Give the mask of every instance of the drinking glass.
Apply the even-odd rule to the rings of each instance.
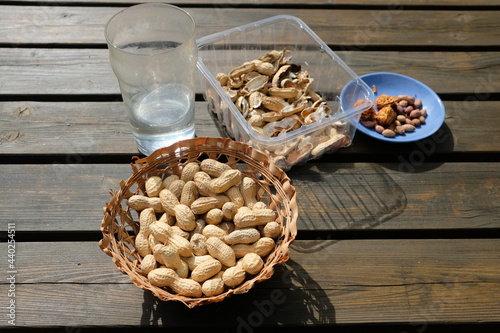
[[[110,19],[105,28],[105,35],[108,46],[111,66],[118,80],[122,97],[126,108],[138,149],[141,153],[148,155],[158,148],[164,147],[183,139],[193,138],[195,134],[194,107],[194,78],[198,53],[195,37],[195,21],[187,11],[173,5],[161,3],[148,3],[131,6],[119,12]]]

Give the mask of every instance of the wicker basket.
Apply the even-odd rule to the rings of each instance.
[[[295,189],[285,173],[269,161],[266,155],[245,144],[224,138],[201,137],[182,141],[165,148],[159,149],[146,158],[136,160],[131,164],[132,174],[130,178],[120,182],[120,190],[110,190],[111,198],[104,208],[104,216],[101,226],[103,237],[99,244],[101,249],[110,256],[120,271],[128,276],[134,284],[143,289],[150,291],[161,300],[180,301],[190,308],[197,306],[220,301],[234,294],[246,293],[258,282],[268,279],[273,275],[275,266],[288,260],[290,242],[294,240],[297,232],[296,223],[298,212]],[[160,288],[152,285],[139,269],[141,258],[134,248],[134,236],[138,233],[139,225],[135,211],[129,209],[125,202],[132,194],[145,194],[145,180],[152,175],[173,174],[180,175],[183,166],[189,162],[200,161],[206,158],[213,158],[241,170],[243,174],[256,180],[260,186],[257,197],[277,211],[278,221],[282,226],[282,233],[277,239],[275,248],[264,260],[264,266],[260,273],[250,277],[242,284],[217,296],[194,298],[174,294],[166,288]]]

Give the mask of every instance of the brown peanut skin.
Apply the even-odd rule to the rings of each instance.
[[[416,129],[415,128],[413,124],[406,124],[402,125],[402,126],[406,133],[407,132],[412,132]]]
[[[409,117],[412,118],[417,118],[421,116],[422,114],[421,110],[414,110],[410,112]]]
[[[375,127],[376,132],[380,133],[384,136],[390,138],[400,135],[404,135],[405,133],[414,131],[415,127],[419,127],[426,123],[425,115],[427,114],[427,110],[423,106],[423,101],[412,96],[406,95],[400,95],[396,98],[400,100],[396,103],[396,110],[392,104],[391,108],[395,110],[397,114],[396,120],[392,122],[383,123],[379,120],[377,125]],[[387,108],[386,103],[376,104],[378,109],[377,116],[385,109]]]
[[[383,136],[391,138],[395,136],[396,134],[393,130],[389,129],[386,129],[382,131],[382,134]]]

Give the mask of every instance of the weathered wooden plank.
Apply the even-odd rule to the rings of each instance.
[[[0,95],[19,94],[68,95],[83,94],[107,95],[120,93],[117,80],[109,63],[108,51],[104,49],[64,49],[15,48],[11,49],[3,49],[0,55]],[[470,94],[471,101],[488,99],[489,94],[500,92],[500,57],[498,52],[384,52],[338,51],[337,54],[359,75],[376,72],[395,72],[409,76],[421,81],[439,93],[455,93]],[[201,73],[197,72],[197,92],[202,93]]]
[[[312,164],[293,169],[288,173],[296,186],[301,210],[299,225],[303,228],[334,230],[365,229],[438,229],[452,227],[464,228],[485,226],[498,227],[500,222],[499,214],[500,202],[494,198],[500,198],[498,168],[497,164],[469,164],[456,163],[413,165],[407,161],[396,164],[355,164],[351,166],[344,164]],[[481,174],[478,169],[486,173]]]
[[[61,154],[85,156],[89,154],[112,153],[138,154],[122,102],[0,102],[0,154]],[[376,140],[359,132],[355,136],[352,145],[348,148],[341,149],[334,154],[379,154],[388,153],[395,154],[401,151],[402,146],[407,153],[413,152],[416,158],[424,156],[424,160],[434,154],[456,152],[491,152],[500,151],[500,135],[497,124],[500,123],[500,102],[492,101],[480,101],[485,96],[472,94],[463,101],[450,101],[444,103],[446,110],[445,124],[435,135],[416,143],[397,145]],[[207,110],[207,102],[196,102],[196,135],[201,136],[221,136]],[[335,160],[335,156],[324,156],[325,159]]]
[[[479,102],[486,94],[469,94],[461,101],[454,101],[444,102],[446,114],[444,124],[432,135],[415,143],[404,144],[397,146],[389,142],[383,142],[372,138],[360,132],[356,133],[352,145],[347,149],[338,153],[366,153],[370,154],[376,152],[380,156],[384,154],[401,154],[397,158],[400,162],[406,164],[415,162],[418,166],[431,157],[441,153],[464,152],[491,152],[498,151],[500,147],[497,143],[489,142],[491,140],[499,143],[500,133],[495,126],[484,126],[491,119],[497,119],[498,102]],[[408,164],[409,170],[413,169]]]
[[[384,165],[356,163],[311,163],[291,170],[289,174],[297,191],[299,210],[298,226],[300,230],[354,230],[369,229],[392,230],[432,229],[441,230],[461,228],[467,229],[500,228],[500,175],[496,163],[471,163],[426,164],[422,166],[413,166],[413,172],[408,172],[406,165],[397,163]],[[41,231],[98,230],[102,219],[102,208],[109,199],[109,189],[118,189],[119,180],[129,178],[131,171],[130,166],[122,164],[111,164],[99,165],[78,163],[78,155],[68,155],[71,165],[62,160],[46,165],[1,165],[0,202],[1,230],[7,230],[7,223],[15,223],[17,231]]]
[[[445,323],[468,324],[481,324],[498,322],[499,317],[497,300],[500,286],[498,282],[475,285],[465,282],[450,284],[433,284],[415,287],[416,291],[412,292],[408,304],[401,302],[400,296],[408,293],[406,286],[360,286],[335,290],[323,290],[314,285],[312,291],[292,288],[268,289],[258,286],[249,294],[233,296],[222,303],[189,310],[181,304],[160,302],[150,294],[128,284],[57,284],[21,285],[16,292],[17,316],[16,324],[19,328],[28,327],[44,328],[58,326],[74,331],[82,326],[113,328],[124,325],[128,327],[165,327],[181,329],[206,329],[207,325],[226,331],[243,332],[261,328],[282,328],[284,323],[289,327],[299,327],[310,328],[320,325],[323,329],[345,324],[405,324],[414,329],[425,329],[428,325]],[[0,284],[0,292],[7,295],[8,287]],[[7,328],[4,320],[0,327]],[[445,296],[452,294],[451,301]],[[457,306],[453,301],[460,302]]]
[[[227,0],[178,0],[174,2],[181,7],[183,4],[196,5],[233,6],[238,5],[247,5],[251,6],[266,5],[282,5],[287,8],[294,6],[321,6],[335,7],[339,5],[343,6],[354,5],[366,5],[391,6],[447,6],[454,7],[458,6],[463,7],[472,6],[476,7],[481,6],[494,6],[500,4],[496,1],[488,0],[477,0],[473,2],[466,1],[446,0],[401,0],[390,2],[383,0],[374,0],[370,1],[362,0],[337,0],[333,2],[330,0],[307,0],[309,1],[300,0],[233,0],[229,5]],[[58,5],[63,2],[60,0],[46,0],[42,1],[32,0],[18,0],[17,3],[36,4],[43,4]],[[92,3],[109,4],[126,4],[124,3],[136,4],[137,0],[93,0]],[[62,3],[69,3],[73,4],[88,3],[88,0],[66,0]]]
[[[498,45],[500,26],[495,11],[456,10],[452,11],[434,10],[430,11],[407,9],[400,5],[391,3],[381,9],[314,9],[256,8],[221,7],[203,8],[192,7],[186,8],[193,16],[197,24],[197,37],[203,36],[280,14],[292,15],[300,18],[307,24],[328,44],[349,45],[358,45],[362,47],[366,45],[426,45],[453,46]],[[103,32],[105,23],[122,8],[114,7],[75,7],[53,6],[3,6],[1,10],[5,13],[0,24],[0,30],[4,32],[0,37],[0,44],[45,43],[105,43]]]
[[[336,287],[407,284],[449,282],[500,282],[500,259],[497,254],[500,249],[500,239],[473,239],[355,240],[295,240],[291,246],[290,261],[286,263],[290,268],[299,267],[308,272],[310,278],[303,281],[306,285],[315,280],[323,289],[332,289]],[[127,276],[118,270],[109,256],[102,252],[97,242],[17,242],[16,249],[17,284],[50,283],[93,283],[97,284],[116,283],[131,283]],[[286,280],[276,278],[266,287],[277,287]],[[6,254],[7,244],[0,242],[0,247]],[[7,269],[7,260],[1,262],[0,268]],[[374,273],[371,279],[367,281],[366,276],[370,271]],[[343,266],[346,270],[337,270]]]
[[[62,103],[14,102],[0,103],[0,152],[18,154],[23,153],[43,153],[66,154],[80,157],[96,153],[122,153],[139,154],[136,146],[123,103],[119,102],[100,103],[94,102]],[[207,102],[196,103],[196,112],[195,119],[197,136],[220,136],[207,110]]]
[[[48,95],[55,94],[114,94],[119,93],[119,87],[110,65],[107,50],[91,49],[35,49],[3,49],[0,56],[2,77],[0,79],[0,89],[3,94],[44,94]]]
[[[23,327],[29,326],[70,325],[136,326],[199,327],[210,321],[211,325],[235,328],[240,325],[273,327],[279,325],[295,326],[330,325],[356,323],[403,323],[421,325],[446,322],[471,323],[498,322],[500,311],[498,300],[500,296],[500,265],[498,255],[500,244],[499,239],[464,239],[460,240],[393,240],[297,241],[293,243],[289,261],[276,269],[273,278],[258,285],[245,295],[235,295],[219,303],[189,310],[179,303],[160,302],[150,294],[139,289],[117,270],[110,258],[100,251],[96,243],[18,243],[16,283],[17,325]],[[4,281],[0,286],[0,292],[6,295],[9,285]],[[0,261],[0,266],[4,272],[6,263]],[[0,244],[0,248],[6,248],[6,244]]]

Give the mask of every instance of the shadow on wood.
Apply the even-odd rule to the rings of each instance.
[[[221,328],[225,328],[229,332],[252,332],[260,328],[279,327],[283,322],[291,323],[295,326],[312,325],[328,325],[335,324],[335,310],[326,293],[297,262],[289,259],[285,264],[278,267],[271,279],[258,284],[246,294],[234,295],[220,302],[189,309],[180,303],[176,302],[165,302],[158,299],[149,292],[144,292],[143,312],[140,325],[144,326],[183,327],[204,327],[215,324]]]
[[[405,210],[407,203],[406,194],[399,184],[394,181],[381,166],[374,164],[358,165],[346,163],[336,164],[307,164],[299,168],[292,169],[288,174],[292,180],[296,189],[299,207],[299,217],[298,224],[300,228],[315,229],[330,229],[336,230],[351,229],[372,229],[399,215]]]

